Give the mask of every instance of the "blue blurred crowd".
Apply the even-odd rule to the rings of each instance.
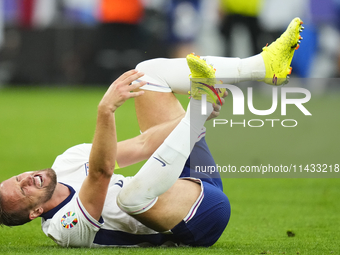
[[[192,51],[200,55],[214,55],[236,57],[245,57],[259,53],[262,47],[276,39],[284,30],[294,17],[300,17],[304,22],[303,41],[293,60],[293,72],[295,76],[303,78],[336,78],[340,76],[340,0],[166,0],[162,1],[156,0],[0,0],[0,84],[41,83],[107,83],[121,72],[134,67],[139,61],[156,57],[183,57]],[[47,74],[45,79],[38,72]]]

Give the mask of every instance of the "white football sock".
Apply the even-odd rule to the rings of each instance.
[[[239,75],[239,82],[246,81],[255,81],[260,80],[265,78],[265,65],[262,56],[259,54],[254,56],[242,59],[240,65],[239,70],[240,74]]]
[[[171,59],[159,58],[145,61],[137,65],[136,69],[145,73],[145,75],[139,80],[144,80],[149,83],[141,88],[144,88],[142,89],[163,92],[173,92],[179,94],[187,94],[190,89],[190,71],[185,58],[177,58]],[[259,54],[245,59],[209,56],[200,57],[206,60],[208,64],[212,65],[216,70],[216,79],[222,79],[224,83],[235,84],[239,82],[251,80],[259,80],[265,78],[265,65],[262,56]]]
[[[200,134],[207,117],[213,110],[212,106],[209,102],[206,116],[200,114],[201,102],[197,100],[191,99],[186,115],[155,152],[132,179],[129,184],[123,187],[117,198],[117,204],[122,210],[131,215],[143,213],[152,207],[156,203],[158,196],[165,192],[174,184],[181,174],[184,166]]]

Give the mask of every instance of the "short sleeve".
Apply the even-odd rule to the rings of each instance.
[[[65,247],[91,247],[96,234],[103,225],[102,219],[99,221],[95,220],[86,210],[78,197],[73,199],[70,203],[59,210],[53,217],[50,221],[45,227],[43,223],[43,229],[46,235],[55,241],[59,245]]]
[[[70,169],[76,168],[84,163],[89,161],[89,158],[92,147],[92,144],[79,144],[68,149],[62,154],[57,157],[52,166],[52,170],[53,169],[57,172],[61,172]]]

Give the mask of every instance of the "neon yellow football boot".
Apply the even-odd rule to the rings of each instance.
[[[202,59],[192,53],[186,56],[186,60],[187,58],[187,63],[191,72],[191,90],[190,94],[194,99],[201,100],[201,94],[207,94],[207,101],[211,103],[217,103],[217,99],[221,106],[222,104],[221,98],[226,90],[223,88],[219,88],[215,89],[216,80],[215,75],[216,70],[203,59]]]
[[[294,18],[291,22],[285,32],[274,42],[269,45],[264,47],[261,54],[265,63],[266,73],[265,77],[262,81],[268,84],[276,86],[289,83],[289,76],[287,76],[291,74],[292,69],[290,66],[295,50],[299,48],[302,38],[299,33],[305,28],[301,25],[304,24],[300,18]]]

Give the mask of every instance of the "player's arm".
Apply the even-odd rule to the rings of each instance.
[[[117,162],[120,168],[122,168],[139,162],[148,159],[158,147],[162,144],[165,139],[172,131],[177,125],[183,117],[183,115],[171,121],[166,122],[155,126],[150,128],[143,133],[133,138],[122,141],[118,143],[117,156]]]
[[[129,92],[145,84],[144,82],[135,84],[128,86],[131,82],[141,77],[143,74],[139,73],[135,70],[130,71],[125,73],[112,83],[99,104],[98,109],[97,121],[96,128],[89,160],[89,173],[82,185],[79,195],[80,200],[87,211],[94,219],[99,220],[102,212],[110,180],[114,170],[117,151],[117,142],[115,120],[114,113],[127,99],[141,95],[144,92]]]
[[[147,160],[164,141],[166,138],[173,130],[178,124],[184,116],[184,114],[171,121],[166,122],[155,126],[149,129],[145,132],[140,135],[135,137],[131,139],[125,140],[118,143],[116,160],[120,168],[122,168],[139,162],[145,160]],[[219,114],[221,106],[219,104],[214,104],[214,110],[208,119],[216,118]],[[226,91],[222,98],[222,102],[224,105],[224,98],[228,95]]]

